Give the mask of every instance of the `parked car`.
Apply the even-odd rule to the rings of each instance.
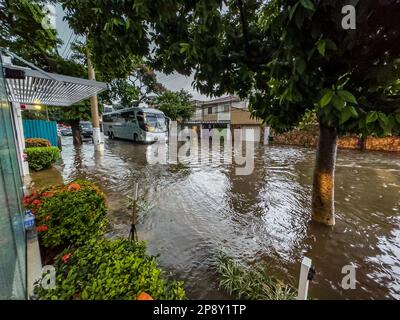
[[[70,128],[63,128],[59,130],[61,131],[60,132],[62,136],[72,136],[72,129]]]
[[[80,124],[80,128],[81,134],[83,138],[92,138],[93,134],[93,128],[91,123],[87,121],[81,121]]]

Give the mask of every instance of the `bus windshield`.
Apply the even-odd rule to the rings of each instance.
[[[165,116],[162,114],[156,114],[146,113],[145,116],[145,122],[148,127],[154,129],[158,131],[166,131],[166,125]]]

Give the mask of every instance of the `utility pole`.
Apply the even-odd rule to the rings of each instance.
[[[93,130],[93,140],[95,151],[103,152],[104,150],[104,143],[101,135],[99,118],[98,103],[97,95],[94,95],[90,97],[91,107],[91,111]],[[95,80],[95,71],[92,64],[89,48],[87,47],[87,53],[88,75],[88,79],[91,80]]]

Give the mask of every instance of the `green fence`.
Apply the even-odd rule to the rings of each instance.
[[[23,120],[24,138],[43,138],[49,140],[52,146],[58,146],[57,125],[55,121],[35,120]]]

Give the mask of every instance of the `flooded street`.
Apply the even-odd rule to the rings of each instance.
[[[317,271],[316,277],[310,285],[310,296],[320,299],[400,299],[400,154],[339,150],[336,173],[336,225],[333,230],[310,224],[312,176],[315,150],[302,148],[255,145],[255,169],[251,175],[241,176],[235,174],[235,165],[202,162],[189,164],[149,164],[146,157],[151,146],[136,144],[129,141],[106,141],[104,156],[94,155],[92,144],[86,142],[79,150],[72,147],[72,137],[64,137],[63,141],[62,164],[55,169],[33,174],[33,178],[38,186],[48,183],[58,183],[63,179],[67,181],[78,178],[88,179],[97,183],[107,195],[110,225],[108,235],[127,237],[130,229],[129,196],[133,196],[135,182],[139,183],[140,196],[146,199],[147,211],[140,218],[138,228],[139,239],[147,241],[149,253],[159,256],[160,265],[174,274],[176,278],[185,281],[188,299],[205,299],[230,298],[226,293],[218,289],[218,277],[212,265],[213,256],[216,250],[221,250],[246,265],[257,263],[265,266],[268,272],[296,286],[302,257],[307,256],[312,259]],[[350,264],[356,266],[357,287],[354,291],[341,289],[342,267]],[[211,157],[220,158],[220,154],[216,151]]]

